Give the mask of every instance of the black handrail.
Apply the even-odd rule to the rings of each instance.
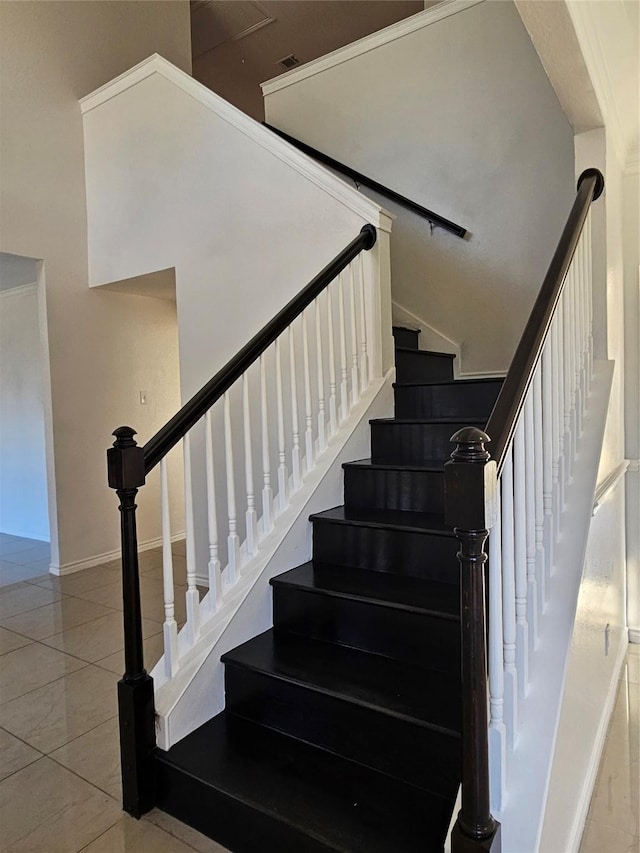
[[[263,125],[303,152],[327,166],[342,173],[356,182],[390,199],[426,219],[434,226],[450,232],[461,238],[465,237],[467,233],[466,229],[398,193],[356,170],[267,123],[263,121]]]
[[[604,188],[604,178],[598,169],[587,169],[580,176],[577,186],[577,194],[562,234],[506,377],[487,424],[486,431],[491,438],[491,458],[496,461],[498,474],[502,471],[506,456],[506,450],[513,436],[522,406],[547,337],[557,304],[562,292],[565,277],[570,265],[592,202],[599,198]]]
[[[370,249],[375,245],[377,234],[374,225],[366,224],[361,230],[360,234],[338,255],[295,297],[267,324],[171,419],[144,445],[145,474],[152,470],[155,466],[211,407],[242,375],[251,365],[328,285],[361,251]]]
[[[116,439],[113,445],[107,452],[109,486],[115,490],[120,501],[122,558],[125,673],[118,683],[123,809],[137,818],[155,806],[156,798],[153,754],[155,747],[155,717],[153,680],[144,667],[135,499],[138,489],[145,484],[145,476],[232,385],[361,251],[370,249],[376,244],[377,232],[373,225],[367,224],[361,230],[359,235],[341,252],[196,394],[142,449],[134,440],[135,430],[127,426],[120,427],[113,433]]]
[[[452,528],[460,546],[458,557],[460,568],[460,624],[462,691],[462,806],[452,831],[451,846],[453,853],[499,853],[501,846],[501,827],[491,814],[489,785],[484,565],[487,560],[485,544],[494,520],[491,516],[493,503],[487,498],[488,481],[486,467],[495,461],[498,475],[503,467],[513,434],[554,316],[558,301],[592,201],[600,196],[604,188],[604,179],[597,169],[587,169],[579,178],[576,198],[497,401],[489,419],[486,433],[475,427],[464,427],[451,438],[456,447],[444,469],[445,489],[445,523]],[[491,455],[484,446],[491,440]]]

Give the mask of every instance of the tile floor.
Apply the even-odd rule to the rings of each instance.
[[[123,670],[120,573],[118,561],[60,578],[48,574],[48,544],[0,534],[0,828],[0,852],[11,853],[160,853],[198,850],[202,853],[225,853],[223,848],[161,812],[154,811],[138,822],[122,814],[119,798],[119,755],[115,685]],[[640,646],[631,646],[623,672],[580,853],[638,853],[640,786]],[[163,606],[162,601],[161,556],[158,549],[140,556],[146,662],[150,667],[161,654]],[[185,572],[183,542],[175,546],[175,575]],[[185,600],[178,594],[176,604]]]

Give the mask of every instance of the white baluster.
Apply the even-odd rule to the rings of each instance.
[[[335,353],[334,328],[333,323],[333,284],[327,288],[327,305],[329,348],[329,433],[331,437],[335,435],[337,431],[337,422],[336,376]]]
[[[553,561],[553,519],[552,514],[553,462],[553,431],[552,352],[552,334],[550,333],[547,338],[542,355],[542,434],[543,456],[543,527],[544,561],[546,572],[546,579],[550,578]]]
[[[227,587],[235,586],[239,570],[239,550],[240,544],[237,529],[237,516],[235,490],[234,461],[229,392],[224,394],[224,423],[225,453],[227,496],[228,524],[228,552]]]
[[[369,378],[368,373],[368,359],[367,344],[364,277],[363,260],[363,253],[361,252],[357,258],[357,271],[360,321],[360,358],[359,362],[360,370],[360,388],[361,392],[365,391],[368,385]]]
[[[205,439],[206,461],[208,527],[209,551],[208,571],[209,585],[208,600],[210,612],[214,612],[222,598],[222,583],[221,566],[219,558],[219,547],[217,517],[217,507],[215,483],[215,473],[213,445],[212,411],[210,410],[206,413],[205,424]]]
[[[261,407],[261,427],[263,475],[262,502],[262,534],[267,535],[273,528],[273,493],[271,485],[270,464],[269,429],[267,384],[266,379],[266,360],[264,354],[260,356]]]
[[[354,406],[359,400],[359,380],[358,357],[357,325],[356,314],[356,301],[355,294],[356,284],[354,272],[354,267],[353,262],[349,265],[349,301],[350,323],[351,363],[351,401]]]
[[[556,528],[555,532],[557,540],[559,532],[560,515],[564,509],[565,479],[565,383],[564,379],[565,373],[564,363],[565,359],[563,306],[562,299],[558,303],[556,322],[557,340],[556,358],[558,398],[558,470],[558,487],[557,502],[555,512]]]
[[[315,301],[316,341],[317,374],[318,392],[318,453],[321,454],[326,448],[326,421],[324,391],[324,375],[323,354],[321,320],[321,301],[319,296]]]
[[[527,558],[526,529],[527,525],[525,480],[526,476],[525,454],[524,425],[521,418],[516,429],[514,444],[514,532],[516,612],[516,649],[519,693],[520,699],[525,697],[529,679],[529,627],[527,619]]]
[[[579,292],[581,327],[581,358],[580,362],[581,366],[581,375],[580,380],[582,392],[582,415],[583,423],[587,412],[588,384],[588,327],[587,304],[586,286],[588,262],[587,253],[587,242],[584,228],[580,243],[580,249],[582,256],[581,271]]]
[[[501,478],[501,521],[502,545],[501,549],[502,565],[502,610],[504,653],[504,713],[510,748],[514,746],[518,730],[518,679],[516,659],[516,615],[514,515],[513,468],[513,452],[511,447],[507,455]]]
[[[184,467],[185,497],[186,558],[187,582],[186,601],[187,633],[190,644],[194,643],[200,632],[200,619],[199,594],[197,588],[196,569],[192,477],[190,442],[190,436],[188,432],[183,439]]]
[[[544,609],[546,598],[544,534],[544,501],[543,488],[544,466],[543,437],[542,410],[542,388],[541,363],[539,363],[533,378],[533,429],[534,451],[534,472],[535,476],[534,489],[535,515],[535,570],[537,582],[537,596],[538,616],[541,616]]]
[[[275,341],[276,364],[276,387],[277,409],[278,439],[278,457],[279,461],[277,474],[278,480],[278,494],[277,499],[279,513],[283,512],[286,508],[288,504],[286,457],[283,393],[282,382],[281,347],[281,339],[279,338]]]
[[[177,635],[177,624],[175,618],[174,596],[175,592],[174,584],[171,535],[170,508],[167,473],[166,456],[160,460],[161,486],[162,522],[163,556],[163,591],[165,619],[163,626],[164,652],[165,673],[168,678],[172,678],[178,670],[179,666]]]
[[[538,638],[538,614],[536,566],[536,545],[535,464],[534,418],[532,392],[531,386],[526,397],[523,413],[524,423],[525,463],[524,475],[526,518],[526,557],[527,579],[527,620],[529,628],[529,634],[530,654],[532,655]]]
[[[299,431],[296,363],[294,329],[292,325],[289,328],[289,349],[290,373],[291,407],[292,435],[292,492],[298,491],[301,485],[301,471],[300,454]]]
[[[563,376],[564,398],[564,444],[563,449],[564,467],[563,488],[567,485],[570,479],[572,470],[574,448],[572,442],[571,417],[571,364],[570,355],[571,351],[570,336],[570,307],[564,290],[561,297],[562,307],[563,345]]]
[[[574,376],[575,398],[575,429],[576,439],[582,434],[583,428],[582,422],[583,418],[582,386],[581,379],[581,315],[582,307],[580,299],[580,291],[582,276],[582,266],[583,260],[581,242],[579,242],[573,260],[574,273],[572,285],[572,302],[574,314],[573,322],[574,334]]]
[[[340,397],[340,422],[344,421],[348,415],[350,410],[348,391],[348,373],[346,347],[346,331],[344,301],[344,288],[343,286],[344,274],[340,273],[338,280],[339,323],[340,358],[341,372]]]
[[[307,318],[307,309],[302,313],[303,360],[304,385],[305,407],[305,468],[307,473],[314,469],[313,427],[311,395],[310,372],[308,339]]]
[[[257,513],[255,507],[251,429],[251,419],[249,399],[249,384],[248,373],[244,372],[242,379],[243,406],[244,446],[245,478],[247,500],[246,521],[246,540],[247,554],[252,557],[258,552]]]
[[[593,262],[591,232],[591,213],[590,211],[585,222],[587,253],[587,268],[586,297],[588,321],[588,359],[587,382],[587,389],[590,389],[593,373],[593,270],[592,268]]]
[[[504,721],[504,680],[502,602],[503,597],[502,578],[501,525],[500,495],[498,490],[496,523],[490,533],[489,546],[489,582],[488,661],[490,708],[489,737],[489,751],[491,758],[490,784],[492,809],[500,810],[506,785],[506,729]]]

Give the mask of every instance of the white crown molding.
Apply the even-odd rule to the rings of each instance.
[[[171,82],[192,98],[249,138],[324,191],[364,220],[385,231],[390,231],[391,215],[336,176],[262,125],[251,118],[156,53],[80,100],[81,111],[84,116],[156,74]]]
[[[567,2],[566,5],[574,26],[594,90],[612,139],[621,168],[626,171],[627,167],[627,146],[625,128],[620,112],[615,92],[608,70],[600,38],[593,22],[589,8],[590,3]]]
[[[35,283],[30,283],[0,291],[0,300],[6,300],[18,298],[27,295],[32,294],[37,292],[38,286],[37,282]]]
[[[261,84],[263,95],[266,96],[307,78],[315,75],[419,30],[485,1],[483,0],[445,0],[437,5],[345,46],[317,59],[284,73]]]

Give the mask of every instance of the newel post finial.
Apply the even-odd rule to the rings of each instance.
[[[456,445],[445,467],[445,522],[453,528],[459,543],[461,667],[462,685],[462,807],[452,831],[451,842],[452,853],[478,853],[482,851],[501,852],[500,824],[490,814],[488,734],[484,566],[488,558],[484,548],[489,528],[494,524],[496,467],[485,447],[491,440],[480,428],[470,426],[457,431],[450,441]]]

